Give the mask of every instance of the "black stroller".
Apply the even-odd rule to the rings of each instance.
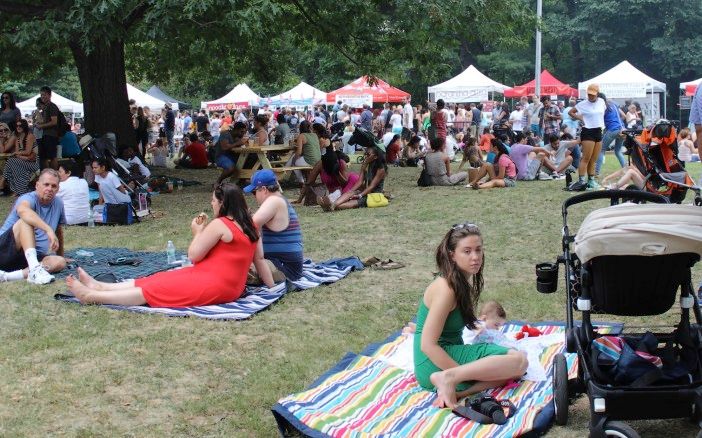
[[[129,194],[132,202],[130,204],[134,219],[138,221],[138,219],[148,213],[148,205],[150,205],[150,194],[147,187],[131,175],[130,170],[126,168],[116,159],[117,153],[115,144],[106,135],[98,138],[94,139],[90,136],[90,141],[83,146],[81,153],[81,159],[86,163],[90,163],[94,160],[101,158],[105,158],[114,172],[125,187]],[[147,209],[145,211],[139,201],[139,194],[143,194],[146,198]]]
[[[702,249],[702,218],[694,206],[670,205],[665,197],[641,191],[614,190],[579,194],[565,201],[562,208],[563,224],[562,243],[563,253],[556,262],[537,265],[537,289],[543,293],[555,292],[557,288],[558,264],[564,264],[566,291],[566,351],[577,354],[577,378],[569,381],[566,357],[561,353],[554,358],[553,381],[556,424],[567,424],[569,399],[579,393],[588,393],[591,416],[589,427],[591,436],[639,437],[635,430],[621,420],[679,418],[689,417],[702,428],[702,314],[693,293],[691,267],[700,260]],[[622,360],[605,369],[598,345],[611,338],[598,334],[593,328],[590,315],[600,313],[624,316],[644,316],[665,314],[675,303],[678,289],[680,293],[681,318],[674,331],[665,333],[627,334],[618,339],[632,346],[632,354],[640,354],[642,339],[649,340],[650,357],[659,361],[642,375],[628,380],[630,370]],[[611,206],[590,212],[575,235],[567,224],[568,208],[578,204],[599,199],[609,199]],[[574,309],[582,312],[582,322],[574,322]],[[696,324],[690,324],[690,310],[695,316]],[[622,199],[635,202],[618,205]]]

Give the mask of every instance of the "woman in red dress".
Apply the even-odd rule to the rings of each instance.
[[[191,221],[193,239],[188,250],[188,256],[195,266],[154,274],[150,276],[118,283],[104,283],[96,281],[79,267],[79,278],[69,276],[66,280],[69,289],[81,303],[88,304],[148,305],[152,307],[183,307],[219,304],[233,301],[240,297],[244,290],[248,271],[252,261],[268,288],[274,285],[272,274],[263,256],[262,242],[258,231],[251,217],[242,190],[234,184],[226,184],[218,187],[213,193],[211,203],[216,218],[207,224],[207,214],[202,213]]]

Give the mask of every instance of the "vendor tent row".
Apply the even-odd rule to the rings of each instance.
[[[304,82],[300,83],[291,89],[278,95],[262,98],[254,92],[245,84],[239,84],[223,97],[212,101],[201,102],[201,108],[213,111],[246,107],[268,105],[274,107],[288,106],[295,107],[301,107],[322,104],[332,104],[339,101],[354,107],[359,107],[365,104],[384,103],[388,102],[397,103],[401,102],[403,98],[409,98],[410,94],[391,86],[386,82],[377,78],[373,79],[367,76],[363,76],[334,91],[326,93]]]
[[[183,103],[163,93],[158,87],[153,86],[146,93],[127,83],[127,94],[129,99],[134,99],[137,106],[148,107],[153,111],[158,111],[162,109],[166,103],[170,103],[173,109],[178,109]],[[61,111],[65,113],[69,113],[79,117],[84,113],[83,103],[73,101],[55,92],[52,92],[52,102],[56,104]],[[36,108],[36,100],[41,96],[37,94],[28,99],[17,103],[17,107],[23,115],[30,115]]]

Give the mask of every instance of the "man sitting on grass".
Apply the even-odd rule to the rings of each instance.
[[[516,166],[518,180],[535,180],[539,177],[539,172],[542,166],[549,167],[549,168],[554,166],[546,160],[546,155],[550,153],[546,149],[539,147],[533,147],[528,145],[526,136],[522,133],[516,134],[516,143],[511,146],[509,155]]]
[[[61,225],[66,223],[62,199],[56,197],[59,187],[59,176],[56,170],[48,168],[42,171],[36,184],[35,191],[20,196],[15,203],[9,215],[0,229],[0,283],[25,279],[31,284],[48,284],[55,278],[48,272],[59,272],[67,265],[63,255],[63,235]],[[57,255],[48,255],[53,251]]]
[[[548,138],[548,144],[543,147],[550,153],[550,158],[546,158],[552,166],[556,169],[552,174],[554,178],[558,178],[567,171],[575,171],[576,169],[572,166],[573,158],[571,154],[573,149],[580,143],[579,139],[573,140],[569,134],[565,133],[560,141],[557,135],[550,135]]]
[[[197,134],[192,133],[187,136],[189,141],[185,143],[187,144],[181,149],[178,160],[173,160],[177,168],[203,169],[207,168],[209,164],[206,147],[199,139]]]
[[[253,220],[261,232],[264,253],[264,257],[273,275],[273,279],[277,283],[285,279],[296,280],[302,276],[303,254],[302,235],[297,213],[290,203],[282,194],[275,173],[269,169],[260,170],[254,174],[249,185],[244,188],[245,193],[253,193],[260,207],[253,216]],[[261,284],[252,266],[252,281],[248,284]]]

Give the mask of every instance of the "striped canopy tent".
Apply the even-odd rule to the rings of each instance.
[[[695,93],[697,88],[702,82],[702,78],[700,78],[695,80],[687,82],[680,83],[680,89],[683,90],[684,94],[687,96],[694,96]]]
[[[363,76],[336,90],[327,93],[327,103],[332,104],[340,100],[343,103],[348,104],[353,107],[359,107],[366,103],[370,105],[374,103],[397,103],[401,102],[403,98],[411,98],[410,94],[393,86],[376,77],[372,82],[368,76]]]
[[[327,95],[328,94],[304,82],[301,82],[291,89],[275,96],[262,98],[260,102],[261,106],[265,104],[276,107],[287,106],[305,106],[321,104],[326,104]]]
[[[546,70],[542,70],[540,77],[541,82],[540,86],[540,90],[536,90],[535,80],[532,80],[524,84],[510,88],[504,91],[504,96],[510,98],[527,96],[536,94],[540,96],[549,95],[554,95],[572,97],[578,97],[578,90],[562,82],[556,78],[549,72]]]

